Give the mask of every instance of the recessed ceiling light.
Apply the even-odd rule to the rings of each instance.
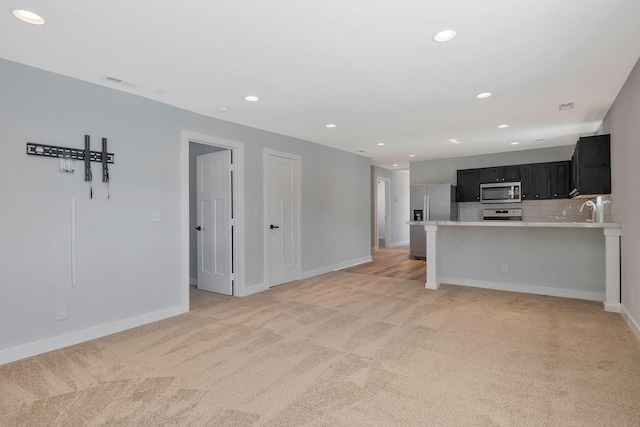
[[[451,40],[456,37],[457,33],[455,30],[447,29],[448,30],[443,30],[439,32],[433,36],[433,40],[437,42],[446,42]]]
[[[417,155],[413,154],[410,154],[409,157],[414,157]]]
[[[334,128],[338,125],[331,123],[327,124],[324,126],[327,128]]]
[[[251,102],[255,102],[259,100],[260,99],[256,96],[250,95],[251,96],[246,96],[244,99],[247,101]]]
[[[220,112],[226,112],[230,111],[230,108],[226,106],[220,106],[216,109]]]
[[[456,144],[460,144],[460,141],[454,138],[452,138],[448,140],[451,141],[449,142]]]
[[[398,167],[398,164],[395,164],[394,162],[393,167]]]
[[[25,10],[13,10],[13,15],[17,18],[24,22],[35,25],[42,25],[46,22],[42,17],[32,12]]]
[[[379,146],[383,146],[386,144],[382,142],[381,142],[376,144]]]
[[[496,126],[500,129],[508,128],[510,126],[507,124],[503,124]]]
[[[520,143],[516,141],[512,142],[511,141],[510,145],[519,145]]]
[[[545,142],[544,141],[544,139],[538,139],[534,142],[539,143]]]
[[[484,92],[477,95],[476,94],[476,98],[481,99],[487,98],[493,95],[489,92]]]

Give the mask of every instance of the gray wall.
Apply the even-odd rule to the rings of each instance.
[[[409,191],[410,193],[409,174],[405,171],[396,171],[383,168],[376,166],[371,166],[371,185],[372,203],[370,211],[373,213],[375,209],[373,202],[373,191],[377,191],[377,177],[389,178],[390,194],[390,240],[387,244],[387,247],[408,244],[409,240],[409,227],[406,223],[409,218]],[[374,233],[372,228],[371,235],[371,245],[375,248]]]
[[[623,310],[640,340],[640,265],[637,258],[640,253],[640,224],[638,220],[640,211],[640,168],[638,163],[640,158],[640,62],[637,63],[604,120],[601,133],[611,133],[612,175],[612,199],[614,221],[622,223],[622,302]]]
[[[448,183],[457,184],[457,169],[464,169],[534,163],[569,160],[573,153],[574,145],[558,147],[535,149],[492,154],[415,162],[410,163],[411,184],[441,184]]]
[[[257,266],[264,269],[263,220],[252,220],[254,211],[263,209],[263,148],[268,148],[302,155],[301,241],[303,274],[370,257],[371,224],[368,213],[371,206],[370,159],[304,141],[202,116],[150,100],[0,59],[0,133],[3,147],[0,187],[2,199],[2,220],[0,226],[0,364],[25,351],[64,346],[100,331],[117,331],[131,326],[131,319],[150,319],[174,314],[186,304],[182,296],[188,281],[188,266],[181,266],[182,223],[189,218],[182,218],[180,131],[185,130],[245,143],[245,197],[246,241],[241,243],[246,253],[246,288],[262,285],[263,278],[252,273]],[[115,154],[115,164],[111,166],[111,200],[106,199],[106,186],[100,182],[99,164],[94,164],[94,199],[89,199],[89,184],[84,182],[80,163],[75,174],[59,173],[56,159],[25,155],[26,141],[82,148],[84,134],[92,135],[95,150],[101,137],[109,138],[109,150]],[[70,199],[77,200],[77,287],[71,288]],[[68,319],[55,321],[56,305],[67,304]],[[161,210],[161,222],[152,222],[152,211]]]

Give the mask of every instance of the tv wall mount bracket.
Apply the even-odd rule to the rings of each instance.
[[[73,148],[26,142],[26,154],[31,155],[60,158],[84,161],[85,171],[85,181],[92,182],[92,174],[90,164],[92,162],[97,162],[102,164],[102,182],[109,183],[109,175],[108,164],[114,164],[115,154],[107,152],[107,138],[102,138],[102,151],[90,151],[90,136],[85,134],[85,145],[84,149]],[[92,196],[92,188],[91,190],[91,198]]]

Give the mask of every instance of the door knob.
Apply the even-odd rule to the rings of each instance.
[[[202,227],[200,226],[198,226],[194,228],[197,230],[200,231],[202,230]]]
[[[278,229],[281,227],[277,226],[276,226],[272,224],[270,225],[270,229]]]

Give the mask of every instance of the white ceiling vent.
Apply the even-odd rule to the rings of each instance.
[[[135,88],[139,87],[139,84],[138,84],[128,81],[120,79],[110,76],[105,76],[104,79],[105,80],[109,82],[121,85],[130,88]]]
[[[565,103],[559,104],[559,109],[560,111],[569,110],[574,108],[574,102],[567,102],[569,103]]]

